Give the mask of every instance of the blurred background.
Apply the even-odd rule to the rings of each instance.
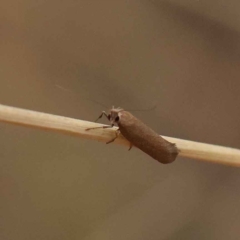
[[[159,1],[141,0],[125,1],[121,0],[83,1],[21,1],[11,0],[1,2],[0,15],[0,103],[7,105],[91,121],[96,119],[102,110],[107,110],[95,101],[109,107],[113,105],[128,109],[147,109],[157,106],[153,110],[132,113],[160,134],[168,136],[238,148],[240,144],[240,26],[240,1],[194,0],[173,0]],[[236,168],[181,158],[169,165],[162,165],[135,148],[128,152],[127,148],[117,145],[109,145],[75,137],[0,123],[1,134],[0,171],[0,238],[4,240],[23,239],[81,239],[86,240],[117,239],[166,239],[170,240],[189,239],[239,239],[240,229],[240,171]]]

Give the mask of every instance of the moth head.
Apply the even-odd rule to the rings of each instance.
[[[120,121],[121,115],[121,111],[122,111],[124,110],[120,108],[116,108],[112,107],[108,116],[110,122],[113,127],[116,123],[117,126],[119,121]]]

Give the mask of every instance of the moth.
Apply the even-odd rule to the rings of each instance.
[[[159,135],[153,130],[131,114],[131,113],[120,108],[115,108],[113,107],[108,114],[103,110],[101,114],[96,121],[105,116],[109,120],[111,125],[107,126],[91,128],[86,129],[87,131],[98,128],[110,128],[117,124],[118,128],[116,131],[116,136],[112,139],[111,139],[106,143],[111,143],[118,137],[120,133],[130,142],[130,146],[129,150],[134,146],[138,148],[150,156],[154,159],[164,164],[170,163],[174,161],[178,155],[179,151],[175,144],[169,142],[163,138]]]

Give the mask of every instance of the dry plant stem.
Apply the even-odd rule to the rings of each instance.
[[[85,121],[49,114],[2,105],[0,103],[0,121],[19,125],[23,125],[27,127],[31,127],[70,134],[85,138],[106,142],[113,138],[115,136],[115,132],[117,128],[108,128],[104,129],[100,128],[95,130],[86,131],[87,128],[98,127],[104,125],[91,122]],[[179,155],[184,157],[221,164],[223,164],[240,167],[240,150],[231,148],[196,142],[163,136],[167,140],[170,142],[175,143],[180,150],[180,154]],[[120,134],[114,143],[122,144],[129,147],[129,142],[125,139]]]

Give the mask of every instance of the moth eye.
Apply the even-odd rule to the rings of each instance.
[[[119,121],[119,117],[118,115],[115,119],[116,122]]]

